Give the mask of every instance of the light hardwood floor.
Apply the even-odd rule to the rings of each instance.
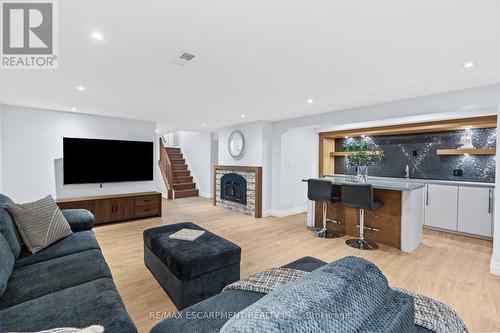
[[[337,239],[315,239],[305,228],[305,213],[283,218],[272,217],[257,219],[213,207],[210,200],[199,198],[187,198],[174,201],[164,201],[164,214],[162,218],[154,218],[100,226],[94,229],[121,295],[140,332],[146,332],[159,321],[151,318],[151,312],[174,312],[176,308],[145,266],[143,260],[143,250],[142,231],[152,227],[184,221],[191,221],[241,246],[242,250],[241,276],[244,277],[271,267],[277,267],[304,256],[313,256],[329,262],[342,257],[352,255],[364,257],[378,265],[388,279],[391,286],[412,290],[443,301],[456,309],[465,321],[471,332],[500,332],[500,278],[489,274],[489,265],[492,248],[492,242],[425,230],[422,245],[411,255],[382,245],[378,251],[363,252],[347,247],[344,243],[345,238]]]

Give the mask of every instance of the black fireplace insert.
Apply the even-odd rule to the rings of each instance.
[[[220,195],[221,199],[238,203],[245,205],[247,204],[247,196],[246,191],[247,187],[247,183],[246,179],[242,176],[238,174],[234,173],[227,173],[221,177],[220,190]]]

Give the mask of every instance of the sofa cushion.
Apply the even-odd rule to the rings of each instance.
[[[11,250],[16,260],[19,256],[21,251],[22,244],[22,240],[19,234],[13,218],[6,208],[7,205],[14,202],[10,198],[0,193],[0,233],[3,234],[8,243]]]
[[[277,288],[229,320],[221,329],[220,333],[257,332],[277,333],[294,331],[301,332],[385,332],[390,333],[409,332],[415,332],[413,300],[411,296],[394,291],[389,287],[386,279],[377,267],[365,259],[353,257],[346,257],[326,265],[295,281]]]
[[[0,301],[0,309],[4,309],[23,302],[81,284],[97,279],[105,277],[112,277],[109,269],[100,251],[101,250],[90,250],[14,269],[4,294]]]
[[[94,249],[100,249],[94,233],[93,231],[82,231],[80,232],[76,232],[65,238],[40,251],[35,254],[31,254],[25,247],[21,252],[21,254],[15,264],[16,268],[34,264],[40,262],[57,258],[72,254]]]
[[[102,278],[49,294],[11,307],[0,311],[0,331],[28,332],[59,327],[84,327],[92,325],[103,325],[106,333],[136,333],[137,329],[129,316],[112,280],[108,278]]]
[[[194,241],[189,241],[170,239],[170,235],[184,228],[200,230],[206,230],[189,221],[175,224],[149,229],[144,231],[144,243],[170,270],[174,274],[182,281],[189,280],[193,278],[240,262],[241,256],[241,248],[229,241],[208,231]]]
[[[23,240],[30,252],[35,253],[43,249],[56,241],[68,236],[72,233],[70,226],[51,195],[46,196],[48,197],[33,202],[22,204],[9,203],[6,207],[12,215]]]
[[[93,214],[89,211],[85,209],[62,209],[62,213],[68,222],[73,232],[83,231],[92,229],[94,225],[95,218]]]
[[[1,298],[6,289],[8,281],[12,273],[13,268],[15,259],[6,239],[1,233],[0,235],[0,296]]]

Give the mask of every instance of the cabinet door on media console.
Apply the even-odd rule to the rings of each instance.
[[[111,200],[112,210],[112,217],[114,221],[117,221],[130,219],[134,217],[134,215],[133,208],[134,210],[133,201],[134,203],[133,198],[127,197],[125,198],[119,198]]]
[[[95,203],[95,213],[94,211],[95,219],[95,224],[104,223],[110,222],[114,220],[113,217],[113,208],[112,201],[107,199],[104,199],[100,200],[96,200]]]

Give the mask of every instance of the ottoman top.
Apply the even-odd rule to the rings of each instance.
[[[240,262],[241,254],[241,248],[233,243],[221,237],[210,232],[191,222],[183,222],[175,224],[163,226],[145,230],[143,235],[144,239],[144,245],[160,259],[170,270],[174,274],[182,281],[186,281],[198,276],[203,275]],[[205,230],[205,233],[194,241],[189,241],[172,239],[168,236],[184,228],[200,230]]]

